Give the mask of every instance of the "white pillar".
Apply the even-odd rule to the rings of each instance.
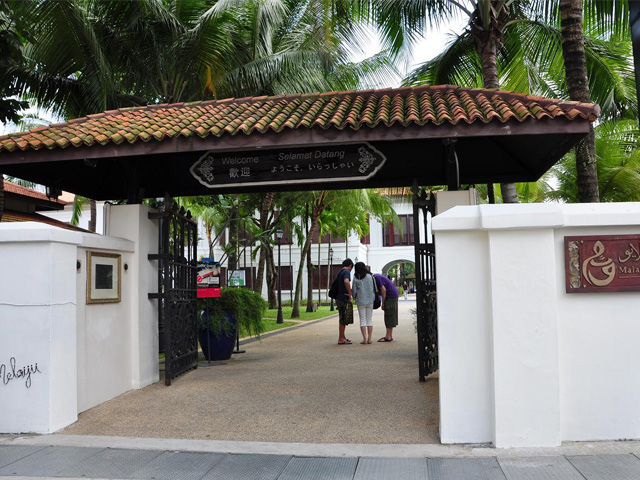
[[[491,314],[489,263],[487,252],[487,233],[480,231],[439,232],[436,239],[436,265],[438,288],[437,299],[438,307],[439,366],[440,424],[441,443],[487,443],[493,441],[493,358],[491,347],[490,312]]]
[[[550,228],[537,230],[497,230],[489,232],[489,245],[491,284],[494,402],[494,445],[499,448],[537,446],[559,446],[561,440],[556,277],[554,246],[554,231]]]
[[[159,380],[158,308],[157,301],[148,299],[148,294],[158,292],[158,261],[148,259],[148,253],[158,253],[158,221],[148,219],[148,213],[154,209],[139,205],[111,205],[108,211],[108,235],[127,239],[135,243],[135,251],[125,274],[131,277],[133,288],[131,307],[132,329],[132,388],[140,389]]]

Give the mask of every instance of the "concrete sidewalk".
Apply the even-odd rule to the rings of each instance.
[[[556,449],[532,449],[498,450],[484,447],[425,445],[324,445],[325,453],[332,451],[338,455],[315,455],[303,445],[266,443],[228,442],[181,440],[51,435],[40,436],[0,437],[0,477],[35,478],[176,479],[237,480],[630,480],[640,478],[640,442],[612,442],[568,444]],[[240,453],[238,452],[260,448],[271,453]],[[390,457],[384,453],[400,453],[404,449],[407,456]],[[369,455],[357,455],[364,451]]]

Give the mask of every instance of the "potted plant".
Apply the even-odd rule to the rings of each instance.
[[[223,287],[221,291],[221,298],[200,299],[199,334],[199,340],[204,355],[207,360],[226,360],[230,358],[238,328],[243,335],[253,336],[258,335],[264,332],[263,317],[267,307],[267,303],[260,294],[244,288]]]

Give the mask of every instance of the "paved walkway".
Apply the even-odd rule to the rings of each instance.
[[[72,478],[198,480],[376,480],[635,480],[640,478],[640,442],[605,442],[598,444],[574,444],[555,449],[500,451],[487,448],[459,447],[438,447],[431,453],[450,453],[444,457],[430,456],[389,457],[353,455],[348,445],[342,445],[342,456],[306,456],[304,448],[299,453],[291,444],[269,444],[264,447],[275,449],[273,454],[244,454],[230,453],[219,443],[186,440],[179,442],[183,448],[178,450],[176,440],[133,439],[52,435],[54,436],[0,437],[0,477],[25,478]],[[371,453],[380,453],[380,448],[370,445],[361,445],[354,450],[365,448]],[[405,446],[408,454],[416,453],[420,448]],[[238,442],[229,442],[231,449],[238,448]],[[468,456],[456,457],[462,453]]]
[[[438,384],[436,376],[423,383],[418,380],[417,341],[410,309],[415,307],[415,298],[400,301],[400,324],[391,343],[375,343],[384,333],[383,313],[379,310],[374,313],[374,343],[362,346],[359,325],[347,326],[347,334],[353,345],[337,345],[338,330],[336,317],[300,327],[241,346],[247,353],[232,356],[229,361],[209,366],[205,363],[198,369],[176,379],[169,388],[161,382],[143,389],[129,392],[80,414],[78,422],[60,432],[65,434],[165,438],[279,442],[389,444],[421,444],[438,443]]]

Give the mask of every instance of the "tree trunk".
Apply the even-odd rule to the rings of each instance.
[[[318,222],[319,217],[324,209],[324,203],[326,192],[322,191],[319,195],[318,199],[316,200],[312,209],[312,220],[311,227],[304,244],[301,254],[300,263],[297,275],[295,289],[293,308],[291,318],[299,318],[300,316],[299,306],[300,302],[302,286],[302,277],[304,269],[304,264],[307,254],[309,251]]]
[[[325,294],[325,302],[330,302],[328,295],[328,292],[330,288],[331,282],[333,281],[332,274],[332,262],[333,260],[331,254],[329,253],[331,250],[332,234],[329,234],[329,239],[327,251],[328,252],[327,265],[327,278]]]
[[[570,99],[574,101],[591,102],[587,73],[582,22],[583,13],[582,8],[582,0],[560,0],[562,48],[565,65],[566,78]],[[577,177],[578,197],[580,202],[589,203],[599,202],[599,196],[597,170],[597,163],[595,151],[595,138],[592,124],[586,138],[580,141],[575,150]]]
[[[306,312],[313,312],[313,270],[314,270],[312,262],[311,247],[307,252],[307,279],[308,283],[307,290],[307,303]]]
[[[94,232],[94,234],[97,230],[97,209],[96,200],[92,199],[90,199],[90,220],[88,226],[89,231]]]
[[[227,264],[230,271],[237,270],[238,266],[238,254],[239,240],[238,236],[239,232],[239,218],[237,214],[237,208],[233,206],[229,215],[229,238],[230,250],[227,251],[228,259]]]
[[[207,240],[208,244],[209,258],[214,259],[213,250],[212,226],[210,222],[208,222],[205,222],[205,228]]]
[[[267,288],[268,292],[267,296],[268,298],[268,308],[273,309],[278,307],[276,291],[278,283],[278,274],[276,265],[274,259],[274,251],[271,245],[265,245],[266,253]]]
[[[261,206],[259,223],[261,232],[267,231],[269,215],[275,195],[272,191],[266,194]],[[260,250],[257,275],[257,281],[254,290],[258,293],[262,292],[264,272],[265,268],[266,252],[264,245],[266,243],[266,239],[261,239],[260,244]]]
[[[518,203],[518,197],[516,189],[515,183],[502,183],[500,184],[503,203]]]
[[[259,250],[257,278],[256,284],[254,290],[257,293],[262,293],[264,279],[266,268],[266,254],[267,256],[266,246],[261,242]]]
[[[497,65],[497,53],[503,44],[503,30],[506,19],[507,9],[503,7],[492,20],[487,28],[485,28],[478,13],[471,25],[471,30],[477,49],[482,61],[483,86],[487,89],[500,89]],[[504,203],[518,203],[518,199],[514,183],[501,183],[502,198]]]

